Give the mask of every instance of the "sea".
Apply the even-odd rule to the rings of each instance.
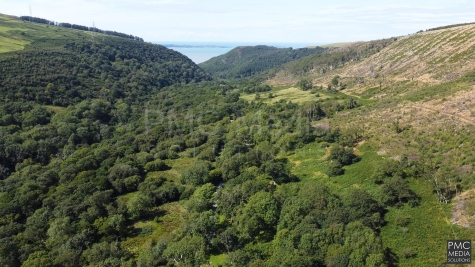
[[[253,43],[249,42],[188,42],[170,41],[165,42],[156,42],[156,43],[167,47],[181,53],[189,58],[197,64],[204,62],[214,57],[224,54],[228,52],[234,48],[240,46],[248,46],[263,45],[272,46],[280,48],[286,48],[291,47],[295,49],[313,46],[323,45],[323,43],[316,42],[314,43],[275,43],[257,42]]]

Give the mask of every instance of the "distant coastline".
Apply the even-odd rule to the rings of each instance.
[[[214,57],[224,54],[228,52],[234,48],[240,46],[247,46],[264,45],[273,46],[278,48],[282,48],[293,47],[294,49],[301,48],[305,48],[305,47],[322,45],[324,44],[319,42],[297,43],[283,43],[261,42],[252,43],[250,42],[191,42],[181,41],[167,40],[169,41],[155,42],[156,43],[179,52],[188,57],[193,61],[198,64],[206,61]]]
[[[164,44],[163,46],[167,47],[168,48],[230,48],[229,46],[225,46],[207,45],[188,45],[170,44]]]

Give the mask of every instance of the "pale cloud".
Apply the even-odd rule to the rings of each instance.
[[[254,42],[321,42],[368,40],[409,34],[419,30],[445,25],[472,21],[475,16],[475,2],[462,0],[434,0],[428,1],[406,0],[393,1],[381,0],[361,0],[357,2],[348,0],[320,1],[296,0],[243,0],[239,1],[197,0],[149,0],[143,1],[121,0],[70,0],[66,1],[52,0],[20,0],[10,1],[0,0],[1,13],[16,15],[28,15],[30,4],[34,15],[56,21],[80,24],[89,26],[94,21],[99,28],[119,31],[141,36],[147,41],[231,41]]]

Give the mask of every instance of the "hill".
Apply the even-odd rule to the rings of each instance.
[[[382,228],[381,235],[385,243],[397,255],[400,266],[433,266],[443,261],[445,239],[473,235],[473,187],[473,153],[469,147],[473,146],[474,132],[475,99],[473,94],[475,78],[473,42],[475,42],[475,29],[473,24],[449,26],[390,39],[353,44],[345,48],[328,50],[320,57],[307,57],[280,66],[264,74],[270,77],[265,83],[274,87],[269,93],[272,97],[260,97],[260,101],[267,103],[290,100],[304,104],[313,99],[320,103],[343,97],[351,97],[363,107],[340,112],[334,117],[315,122],[315,126],[336,128],[364,132],[364,142],[353,147],[374,161],[407,162],[415,168],[419,164],[424,167],[419,176],[407,170],[408,179],[408,184],[420,198],[420,205],[412,207],[390,208],[385,216],[388,225]],[[319,180],[326,183],[347,182],[340,190],[349,187],[364,187],[372,193],[370,169],[380,164],[368,165],[359,162],[361,169],[356,168],[334,181]],[[313,177],[318,177],[319,168],[310,166],[311,161],[302,150],[302,155],[290,156],[290,160],[299,165],[294,171]],[[424,246],[425,241],[438,245],[439,253],[433,253]],[[299,89],[300,81],[306,81],[314,87],[306,91]],[[240,96],[250,101],[258,101],[256,92]],[[351,57],[357,47],[367,54],[363,57]],[[400,220],[405,216],[411,220],[407,227]],[[379,42],[385,44],[378,47],[371,45]],[[404,234],[407,230],[413,234]]]
[[[321,47],[325,48],[334,47],[338,48],[340,47],[344,47],[349,45],[355,42],[342,42],[340,43],[334,43],[322,45]]]
[[[334,76],[349,77],[356,79],[368,79],[373,82],[376,77],[397,81],[418,81],[425,84],[438,84],[447,82],[460,77],[472,70],[473,58],[473,52],[474,24],[464,24],[460,26],[447,26],[401,37],[365,42],[354,43],[345,47],[328,50],[324,53],[303,58],[277,67],[266,74],[271,78],[271,83],[278,83],[280,79],[285,84],[285,77],[289,78],[296,82],[300,76],[309,76],[318,84],[327,85]],[[364,83],[359,83],[364,87]]]
[[[209,79],[208,75],[189,59],[181,54],[161,46],[108,35],[24,21],[6,17],[0,17],[0,49],[6,53],[0,53],[0,65],[2,69],[0,73],[0,97],[6,101],[34,101],[38,103],[66,106],[88,98],[122,98],[139,100],[143,97],[157,92],[162,88],[173,84],[194,82]]]
[[[272,78],[273,84],[295,82],[299,79],[298,77],[307,75],[320,76],[324,76],[328,72],[332,72],[334,69],[342,67],[351,62],[359,62],[379,52],[384,48],[397,40],[397,37],[367,42],[360,42],[352,43],[346,46],[327,48],[322,53],[318,53],[304,57],[300,59],[278,66],[260,75],[263,77]]]
[[[423,81],[419,75],[440,73],[455,66],[449,60],[414,77],[403,77],[413,54],[393,58],[388,55],[429,45],[434,39],[425,33],[328,49],[250,77],[251,81],[236,78],[209,80],[202,70],[182,56],[161,47],[116,37],[97,34],[92,43],[91,33],[9,20],[20,25],[2,26],[10,44],[23,39],[20,50],[0,54],[0,69],[10,74],[1,76],[9,90],[1,90],[6,97],[0,104],[0,266],[114,266],[367,266],[445,266],[447,239],[471,239],[474,235],[474,167],[475,123],[473,119],[475,72],[468,67],[449,80]],[[473,37],[456,38],[468,25],[429,32],[435,34],[445,33],[441,50],[453,51],[473,42]],[[385,60],[393,59],[395,72],[386,71]],[[472,55],[454,58],[470,62]],[[384,64],[382,68],[373,65],[376,61]],[[263,84],[254,82],[271,77]],[[284,73],[291,82],[284,84]]]
[[[215,57],[205,62],[199,64],[199,66],[213,75],[220,78],[240,78],[252,76],[277,66],[303,57],[323,51],[321,47],[296,49],[288,48],[279,48],[260,45],[262,46],[249,46],[237,47],[223,55]]]

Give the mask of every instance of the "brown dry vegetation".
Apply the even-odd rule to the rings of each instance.
[[[316,71],[307,71],[306,76],[312,80],[314,85],[326,87],[336,75],[340,76],[340,82],[347,85],[341,92],[354,97],[373,100],[372,104],[353,111],[349,114],[343,113],[327,122],[330,126],[346,129],[357,127],[363,127],[366,142],[381,157],[399,159],[405,156],[411,161],[424,156],[434,157],[437,163],[448,167],[469,181],[473,181],[475,174],[473,166],[475,159],[473,151],[475,136],[475,84],[472,76],[464,79],[465,75],[473,73],[475,69],[475,24],[414,34],[397,38],[397,41],[384,48],[379,52],[363,60],[348,62],[323,74]],[[452,223],[465,227],[473,228],[475,197],[472,189],[463,193],[459,191],[452,202]],[[269,83],[278,84],[287,81],[297,82],[301,77],[280,71]],[[364,46],[364,43],[355,43],[350,46],[333,50],[340,51],[356,46]],[[395,130],[396,121],[402,129],[401,133]],[[473,188],[473,184],[465,184],[465,188]]]
[[[379,52],[363,60],[350,62],[339,68],[329,67],[329,71],[324,74],[311,69],[308,73],[316,85],[327,85],[335,75],[339,75],[345,80],[363,77],[364,83],[353,86],[348,91],[361,91],[368,87],[379,86],[380,82],[385,86],[400,82],[413,82],[419,85],[426,84],[437,84],[453,80],[472,70],[475,64],[475,24],[446,29],[419,33],[406,36],[398,37],[397,41],[384,48]],[[281,84],[287,82],[294,82],[300,78],[281,70],[269,83],[273,84]],[[348,51],[352,49],[360,49],[369,43],[357,42],[345,47],[332,50],[332,53]]]
[[[452,211],[452,223],[456,224],[460,226],[468,228],[472,226],[475,221],[475,190],[471,190],[464,192],[454,198],[454,205]]]
[[[364,77],[368,79],[384,79],[390,83],[396,81],[414,81],[424,84],[436,84],[444,82],[448,82],[460,77],[465,73],[473,70],[475,57],[475,25],[469,25],[449,29],[427,32],[399,38],[397,42],[391,45],[364,61],[349,65],[339,71],[341,77]]]

